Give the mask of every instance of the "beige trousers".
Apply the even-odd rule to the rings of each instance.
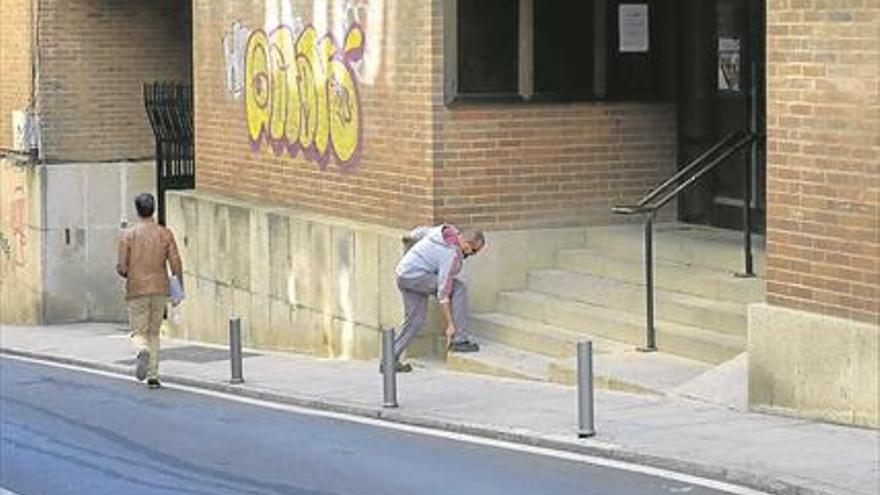
[[[131,341],[136,354],[144,349],[149,350],[150,355],[147,378],[158,378],[159,350],[160,350],[159,339],[160,328],[162,323],[168,297],[162,294],[157,295],[148,295],[135,297],[128,300],[129,315],[131,330]]]

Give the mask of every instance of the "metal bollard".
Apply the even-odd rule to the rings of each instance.
[[[229,340],[231,368],[231,378],[230,383],[235,384],[240,384],[244,382],[242,374],[242,361],[241,338],[241,317],[234,317],[229,319]]]
[[[595,435],[594,422],[594,405],[592,357],[592,341],[577,342],[577,381],[578,403],[578,417],[579,423],[578,438],[587,438]]]
[[[383,393],[383,407],[388,408],[394,408],[398,407],[396,389],[396,375],[394,349],[394,328],[384,328],[382,338]]]

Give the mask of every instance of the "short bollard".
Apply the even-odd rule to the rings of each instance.
[[[394,328],[384,328],[382,338],[382,359],[383,381],[383,407],[388,408],[394,408],[398,407],[396,390],[396,375],[394,349]]]
[[[242,372],[242,360],[241,337],[241,317],[234,317],[229,319],[229,340],[231,368],[231,378],[230,383],[235,384],[240,384],[244,382]]]
[[[578,438],[587,438],[595,435],[594,422],[594,416],[592,354],[592,341],[577,342],[577,382],[578,404],[578,417],[579,423]]]

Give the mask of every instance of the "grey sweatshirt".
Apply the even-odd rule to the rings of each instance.
[[[435,227],[419,227],[413,230],[409,235],[413,238],[418,240],[399,262],[396,269],[397,275],[402,278],[414,278],[429,275],[437,277],[437,300],[442,303],[448,302],[455,276],[460,272],[462,265],[462,254],[458,241],[460,233],[453,225],[440,225]]]

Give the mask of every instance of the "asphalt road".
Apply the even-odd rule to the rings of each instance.
[[[570,494],[647,495],[662,494],[715,495],[726,493],[681,482],[589,464],[336,419],[279,410],[167,388],[151,392],[140,383],[0,357],[0,494],[5,489],[21,495],[112,494],[284,495],[523,494]]]

